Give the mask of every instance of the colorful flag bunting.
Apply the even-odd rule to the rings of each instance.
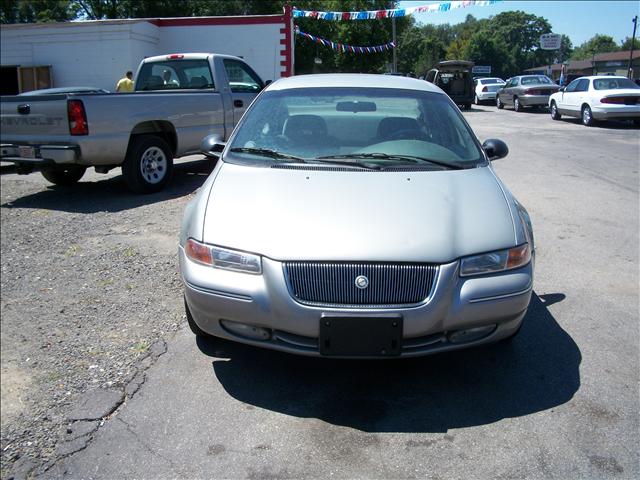
[[[331,48],[336,51],[344,53],[346,52],[355,53],[373,53],[387,51],[396,47],[395,42],[390,42],[382,45],[372,46],[354,46],[338,43],[303,32],[296,26],[295,33],[314,42]]]
[[[452,9],[463,8],[474,6],[487,6],[495,4],[503,0],[461,0],[457,1],[451,1],[413,7],[381,10],[350,12],[331,12],[298,10],[294,6],[292,12],[294,18],[312,18],[331,21],[366,20],[400,17],[417,13],[434,12],[445,12]]]

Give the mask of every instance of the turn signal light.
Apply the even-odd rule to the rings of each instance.
[[[527,264],[531,259],[531,251],[528,243],[523,244],[523,245],[509,249],[508,254],[506,269],[510,269],[519,267]]]
[[[210,248],[207,246],[196,241],[192,239],[188,239],[185,245],[185,252],[187,257],[194,261],[207,265],[213,265],[213,260]]]

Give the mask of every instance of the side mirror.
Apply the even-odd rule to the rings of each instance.
[[[509,152],[509,150],[505,142],[498,139],[487,139],[482,145],[483,149],[491,161],[506,157]]]
[[[565,87],[560,87],[558,91],[560,92],[564,92],[565,91]]]
[[[200,148],[201,153],[208,157],[218,159],[226,144],[223,139],[223,137],[217,134],[212,134],[214,135],[209,135],[203,139],[201,143]]]

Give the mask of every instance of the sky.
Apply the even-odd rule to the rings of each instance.
[[[495,15],[505,11],[514,10],[521,10],[547,19],[551,25],[553,33],[568,34],[575,48],[598,33],[611,36],[619,44],[626,36],[631,37],[633,30],[633,17],[640,14],[640,0],[572,1],[526,1],[506,0],[489,6],[475,6],[442,12],[414,14],[416,21],[423,24],[454,24],[463,22],[466,16],[470,14],[479,19]],[[419,0],[417,1],[400,1],[400,7],[404,8],[441,2]],[[640,24],[636,32],[636,42],[640,36]]]

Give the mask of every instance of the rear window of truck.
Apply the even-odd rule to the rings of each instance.
[[[162,90],[189,89],[195,90],[209,88],[214,88],[214,83],[208,60],[169,60],[143,64],[136,80],[136,91]]]

